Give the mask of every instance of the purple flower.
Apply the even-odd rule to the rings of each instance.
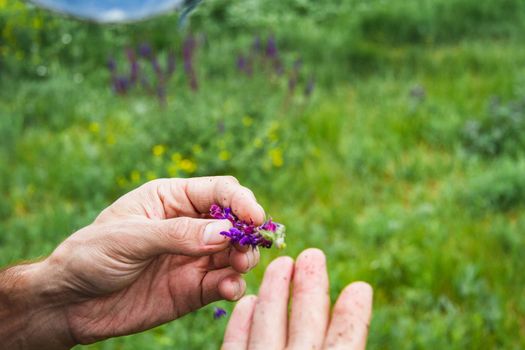
[[[112,80],[113,88],[114,90],[117,94],[122,95],[126,94],[128,91],[130,86],[130,82],[128,78],[124,77],[120,76],[122,77],[114,77],[113,82]]]
[[[213,316],[216,320],[221,318],[227,315],[227,312],[223,309],[215,306]]]
[[[239,71],[244,72],[245,72],[246,66],[247,64],[246,59],[243,55],[239,55],[237,58],[237,67]]]
[[[273,59],[277,58],[278,53],[276,41],[274,36],[273,35],[268,38],[266,49],[266,54],[269,58]]]
[[[252,246],[253,249],[258,246],[266,248],[271,248],[274,243],[279,248],[284,247],[285,227],[281,224],[273,222],[271,218],[265,222],[260,227],[242,220],[241,220],[235,216],[230,208],[222,208],[214,203],[210,209],[210,216],[216,219],[222,219],[229,220],[232,224],[233,227],[226,231],[221,232],[220,234],[229,238],[232,243],[236,243],[243,246]]]
[[[163,77],[163,73],[159,63],[156,57],[153,56],[151,59],[151,63],[152,67],[156,74],[159,79],[162,79]]]
[[[139,53],[142,57],[147,58],[149,59],[151,56],[153,52],[152,48],[151,47],[148,43],[144,43],[140,45],[139,49]]]
[[[183,44],[183,52],[184,68],[190,87],[194,91],[198,91],[198,84],[197,77],[195,71],[193,67],[193,61],[194,51],[196,47],[196,42],[195,38],[190,34],[185,40]]]
[[[138,79],[139,73],[139,64],[134,50],[130,49],[126,50],[128,60],[130,64],[130,79],[131,83],[135,83]]]

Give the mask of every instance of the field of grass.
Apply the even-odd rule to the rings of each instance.
[[[287,251],[264,251],[260,265],[247,278],[249,291],[255,293],[267,263],[279,254],[297,255],[304,247],[318,247],[327,252],[333,299],[348,282],[365,279],[375,288],[374,316],[370,330],[369,349],[517,349],[525,347],[525,306],[524,289],[525,165],[525,5],[521,0],[331,1],[289,0],[203,2],[185,30],[178,30],[176,16],[167,16],[136,25],[102,27],[53,16],[13,0],[0,1],[0,266],[47,255],[69,234],[92,221],[96,214],[120,195],[155,177],[231,174],[253,190],[270,215],[287,225],[289,234]],[[210,306],[192,315],[144,333],[77,349],[217,349],[227,321],[213,321]],[[119,73],[128,70],[125,49],[138,47],[145,42],[150,43],[163,65],[171,49],[178,55],[174,74],[167,84],[165,101],[139,85],[120,95],[113,91],[107,59],[114,57]],[[235,66],[240,54],[250,51],[255,36],[260,36],[264,52],[267,38],[275,37],[284,74],[279,73],[263,51],[254,61],[251,75]],[[188,83],[190,74],[182,69],[181,48],[190,35],[197,41],[194,63],[199,88],[193,91]],[[289,87],[299,57],[302,61],[294,90]],[[233,305],[223,302],[218,304],[231,312]],[[153,84],[151,68],[142,64]],[[306,92],[312,80],[316,83],[311,93]]]

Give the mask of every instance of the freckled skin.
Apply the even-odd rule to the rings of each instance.
[[[227,329],[222,350],[261,349],[291,350],[314,349],[332,349],[365,350],[369,321],[371,316],[372,290],[367,284],[359,282],[348,285],[338,299],[330,318],[330,306],[326,262],[323,253],[316,249],[309,249],[299,255],[290,272],[290,260],[280,258],[271,263],[267,269],[260,289],[257,303],[254,303],[251,309],[236,307]],[[247,328],[238,323],[239,319],[250,320],[249,331],[240,332]],[[291,304],[291,314],[288,313],[289,288],[292,287]]]

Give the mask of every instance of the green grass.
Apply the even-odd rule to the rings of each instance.
[[[525,302],[522,296],[525,240],[521,234],[525,221],[524,150],[518,147],[509,153],[489,158],[465,148],[462,134],[467,120],[483,120],[493,95],[506,101],[525,97],[525,50],[517,38],[524,33],[518,19],[523,17],[521,1],[506,1],[504,7],[490,7],[491,1],[424,1],[394,1],[383,7],[380,2],[352,1],[342,6],[338,17],[327,22],[336,1],[319,10],[312,2],[269,2],[262,13],[251,14],[253,21],[232,16],[247,9],[238,1],[229,6],[220,1],[197,12],[192,25],[209,34],[209,44],[199,52],[201,90],[195,94],[187,91],[182,75],[171,83],[167,108],[159,107],[156,99],[137,92],[123,98],[112,95],[104,62],[107,52],[121,52],[122,48],[143,39],[135,27],[102,29],[56,18],[55,28],[78,30],[83,53],[75,59],[76,43],[48,52],[44,45],[37,57],[49,67],[49,76],[39,78],[13,55],[3,56],[11,69],[0,85],[0,168],[2,201],[0,205],[0,265],[46,255],[70,233],[93,220],[96,214],[120,195],[152,177],[232,174],[253,190],[268,212],[289,228],[288,248],[284,253],[295,257],[303,248],[316,246],[327,252],[333,299],[348,282],[363,279],[375,288],[374,316],[370,332],[369,349],[516,349],[524,347]],[[250,32],[276,33],[288,61],[302,54],[306,71],[315,73],[318,84],[312,99],[286,96],[286,80],[258,74],[251,80],[233,71],[234,54],[251,43]],[[210,307],[143,334],[107,341],[78,349],[216,349],[221,341],[226,321],[213,322]],[[180,37],[162,39],[171,18],[162,18],[155,24],[144,24],[161,51],[180,42]],[[255,293],[267,263],[281,252],[269,251],[264,252],[260,266],[247,276],[249,292]],[[180,166],[174,152],[198,165],[194,173]],[[165,154],[153,156],[152,147],[165,146]],[[411,96],[416,86],[424,89],[424,97]],[[274,159],[278,152],[284,157],[282,167]],[[105,32],[99,48],[93,38]],[[290,31],[293,24],[301,24],[304,31]],[[283,18],[282,26],[276,26],[272,18]],[[280,5],[292,12],[285,16]],[[298,18],[302,10],[311,16]],[[389,27],[403,26],[399,33]],[[218,23],[224,18],[224,33]],[[230,311],[233,305],[220,303]],[[47,36],[59,35],[49,29]],[[224,133],[217,125],[224,122]],[[221,159],[224,150],[231,154]]]

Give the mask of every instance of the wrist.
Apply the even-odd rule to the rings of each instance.
[[[75,345],[69,331],[67,320],[63,312],[64,308],[61,304],[59,295],[56,290],[56,280],[50,272],[47,263],[43,261],[32,264],[19,265],[0,272],[0,345],[0,349],[31,349],[35,348],[44,349],[68,349]]]

